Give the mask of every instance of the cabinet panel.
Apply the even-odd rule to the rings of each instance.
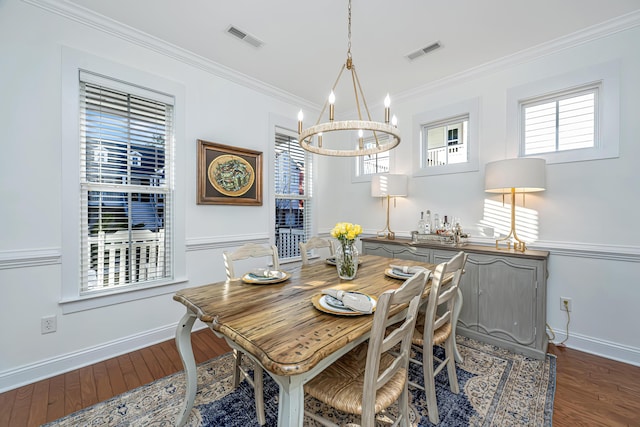
[[[537,299],[536,290],[536,266],[525,260],[517,260],[517,262],[506,258],[478,257],[479,270],[478,315],[478,327],[480,331],[505,339],[512,340],[523,345],[531,345],[535,342],[536,332],[536,305]]]
[[[363,242],[363,253],[368,254],[388,257],[412,260],[424,262],[430,262],[428,253],[426,254],[418,251],[417,248],[409,247],[401,245],[369,242]]]

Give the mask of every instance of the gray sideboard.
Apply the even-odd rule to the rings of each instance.
[[[511,250],[497,249],[489,246],[469,245],[458,247],[447,246],[435,243],[420,243],[414,244],[408,239],[385,240],[374,238],[361,238],[363,253],[403,259],[417,260],[436,264],[447,261],[457,252],[461,250],[469,254],[461,284],[463,303],[457,326],[457,333],[539,359],[544,359],[547,349],[548,339],[546,333],[546,289],[548,252],[528,250],[523,253]]]

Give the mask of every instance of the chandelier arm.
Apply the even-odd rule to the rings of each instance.
[[[357,91],[355,86],[357,82],[357,87],[360,93],[362,98],[362,102],[367,113],[368,120],[372,121],[371,115],[367,105],[363,90],[359,80],[359,78],[355,69],[355,65],[352,68],[352,78],[354,82],[354,91],[358,108],[358,115],[360,120],[362,120],[360,109],[360,105],[358,100]],[[377,133],[373,130],[373,134],[377,147],[381,146],[380,145]]]
[[[335,81],[332,87],[332,91],[335,91],[335,87],[336,88],[338,83],[345,68],[345,64],[342,64],[341,68]],[[320,113],[316,122],[317,126],[320,122],[324,113],[326,110],[328,103],[328,98],[327,98]]]
[[[363,120],[361,112],[360,103],[356,84],[357,78],[357,74],[355,68],[355,66],[352,66],[351,69],[352,80],[354,95],[356,103],[357,111],[359,120]],[[371,121],[371,118],[368,119]],[[364,95],[363,98],[364,100]]]

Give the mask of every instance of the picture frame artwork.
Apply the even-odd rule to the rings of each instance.
[[[262,206],[262,152],[230,146],[198,139],[198,166],[197,175],[198,185],[197,204],[214,204]]]

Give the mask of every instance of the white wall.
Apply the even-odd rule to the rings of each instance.
[[[416,124],[412,123],[412,116],[475,98],[480,98],[480,117],[479,142],[479,171],[410,179],[408,198],[397,198],[397,208],[391,208],[391,229],[406,236],[415,229],[421,211],[457,216],[478,242],[492,244],[492,239],[480,238],[474,227],[482,219],[484,201],[488,195],[484,191],[484,164],[511,156],[513,142],[507,138],[507,92],[515,87],[566,73],[581,73],[600,63],[620,60],[620,128],[619,157],[612,159],[547,165],[547,191],[526,196],[526,206],[539,212],[539,239],[530,248],[550,250],[547,309],[548,323],[555,332],[557,342],[564,340],[567,317],[560,309],[560,296],[573,299],[568,346],[640,365],[640,333],[636,330],[640,322],[640,226],[637,213],[640,209],[640,172],[638,168],[640,123],[638,119],[640,110],[640,29],[637,22],[633,28],[572,46],[559,42],[555,49],[545,46],[545,56],[523,55],[523,60],[505,60],[501,67],[495,64],[394,98],[392,107],[399,120],[403,141],[392,153],[392,173],[412,174],[414,149],[418,142]],[[329,230],[337,220],[358,221],[370,234],[384,227],[385,211],[379,200],[369,197],[369,183],[351,183],[348,162],[332,169],[332,187],[340,190],[331,193],[336,202],[323,206],[319,216],[322,220],[320,230]]]
[[[185,133],[177,145],[184,160],[176,191],[184,193],[187,287],[223,279],[221,251],[246,239],[269,239],[272,207],[268,182],[265,178],[265,204],[261,207],[196,206],[196,139],[201,139],[265,151],[265,177],[270,175],[270,116],[294,117],[304,101],[261,89],[259,84],[221,77],[210,66],[151,49],[18,0],[0,1],[0,226],[0,391],[170,337],[184,309],[167,295],[63,315],[60,300],[63,235],[61,225],[66,206],[62,206],[61,79],[61,49],[64,45],[171,80],[185,86]],[[640,55],[637,48],[640,30],[633,28],[538,59],[458,79],[403,96],[392,105],[400,120],[403,141],[393,155],[393,172],[411,174],[412,145],[417,143],[412,125],[412,115],[475,97],[480,97],[480,171],[461,174],[410,179],[409,197],[397,200],[397,208],[392,210],[392,228],[402,234],[415,228],[420,209],[460,216],[464,224],[475,224],[482,216],[484,163],[506,157],[506,91],[511,87],[611,59],[622,59],[620,135],[620,158],[608,160],[554,165],[547,167],[548,191],[527,201],[528,206],[540,212],[540,240],[535,247],[550,249],[548,293],[548,321],[561,339],[566,317],[558,308],[558,296],[573,297],[573,308],[568,345],[640,364],[640,336],[634,328],[639,323],[640,228],[634,214],[640,206],[637,169],[640,99]],[[326,232],[338,221],[354,221],[372,233],[384,225],[384,207],[370,196],[367,183],[351,183],[351,160],[317,156],[317,178],[318,232]],[[40,317],[57,314],[58,332],[40,335]]]
[[[185,123],[183,135],[177,135],[176,192],[185,203],[176,209],[184,211],[185,240],[179,250],[186,252],[187,287],[225,279],[221,252],[248,240],[269,240],[273,205],[270,200],[272,130],[270,124],[273,115],[295,118],[300,107],[310,108],[305,102],[252,81],[242,84],[218,76],[216,67],[182,53],[193,65],[101,31],[18,0],[0,1],[0,204],[0,365],[0,390],[9,388],[142,346],[173,337],[177,322],[184,313],[184,306],[172,300],[172,293],[150,298],[64,315],[60,305],[64,238],[62,224],[67,207],[62,204],[62,160],[68,153],[62,152],[61,63],[63,46],[175,82],[185,88],[185,103],[181,107]],[[197,139],[264,151],[264,205],[247,207],[196,204]],[[57,315],[57,333],[40,334],[40,318],[48,315]]]

